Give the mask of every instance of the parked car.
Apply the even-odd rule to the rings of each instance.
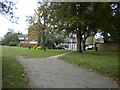
[[[57,45],[53,48],[56,49],[66,49],[62,46],[64,45]]]
[[[88,50],[92,50],[93,46],[91,45],[87,45],[85,49]]]

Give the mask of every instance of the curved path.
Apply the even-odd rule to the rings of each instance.
[[[106,77],[97,73],[88,71],[89,70],[83,69],[81,68],[73,65],[62,60],[56,58],[58,58],[58,57],[66,54],[71,52],[69,52],[59,55],[49,57],[45,58],[29,58],[25,59],[25,58],[21,56],[22,57],[17,58],[17,61],[22,65],[30,80],[31,89],[32,88],[116,88],[119,86],[113,82],[113,81]]]

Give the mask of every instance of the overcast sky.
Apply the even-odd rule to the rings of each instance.
[[[37,9],[37,1],[46,1],[44,0],[18,0],[18,4],[17,2],[16,7],[19,8],[14,11],[14,12],[17,17],[19,17],[18,22],[18,24],[12,23],[4,17],[5,16],[0,15],[0,37],[4,37],[4,35],[8,32],[8,28],[13,28],[16,33],[19,31],[23,33],[21,34],[28,34],[27,30],[28,24],[28,22],[26,22],[26,15],[33,15],[34,11],[34,9]]]
[[[14,11],[14,12],[17,17],[19,17],[18,22],[18,24],[12,23],[7,19],[3,16],[1,14],[0,17],[0,37],[5,37],[3,36],[7,33],[8,29],[9,28],[13,28],[15,32],[18,32],[19,31],[23,33],[23,34],[27,34],[27,25],[28,23],[26,21],[26,15],[32,15],[34,13],[34,9],[38,8],[37,7],[37,1],[39,0],[18,0],[18,4],[17,2],[16,7],[19,8]]]

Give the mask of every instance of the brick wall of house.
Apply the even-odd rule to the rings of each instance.
[[[22,42],[21,47],[30,47],[28,46],[33,47],[38,44],[31,44],[27,43],[23,43]]]

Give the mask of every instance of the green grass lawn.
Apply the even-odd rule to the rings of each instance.
[[[114,52],[110,51],[87,51],[83,53],[81,53],[73,52],[68,54],[64,56],[61,56],[60,59],[62,59],[72,63],[76,65],[80,66],[84,68],[93,69],[91,70],[100,71],[98,72],[103,73],[110,76],[114,77],[118,77],[118,52],[112,51]]]
[[[29,58],[36,57],[47,57],[59,54],[66,52],[68,51],[66,50],[47,50],[45,53],[43,50],[39,50],[31,49],[30,50],[27,48],[16,47],[2,46],[2,80],[3,88],[26,88],[27,83],[23,76],[24,72],[23,68],[16,62],[16,56],[24,56]],[[1,45],[0,47],[1,49]]]

